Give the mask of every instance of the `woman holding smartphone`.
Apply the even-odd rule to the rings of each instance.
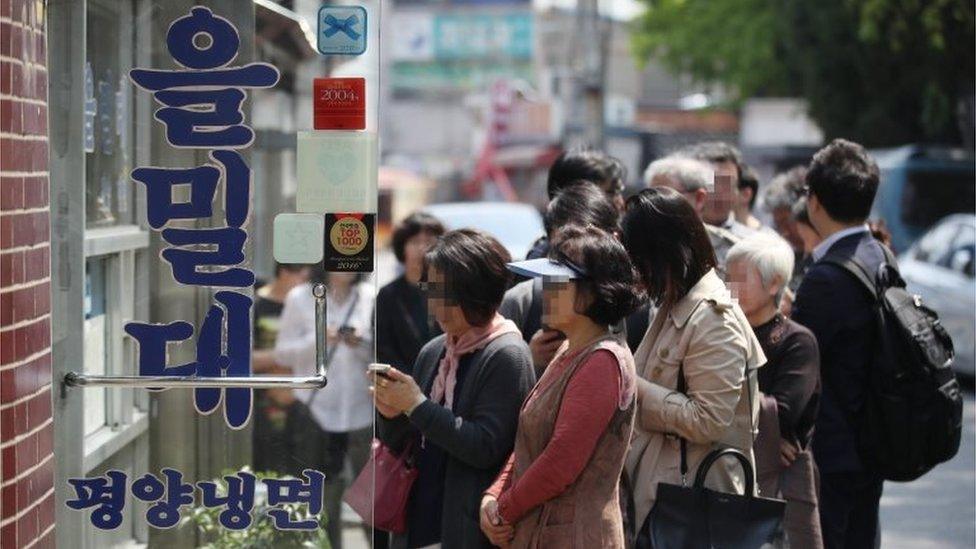
[[[412,487],[407,506],[407,532],[393,536],[392,548],[444,547],[449,548],[490,548],[490,543],[479,527],[478,511],[481,495],[498,473],[513,447],[519,409],[535,380],[529,351],[516,326],[496,313],[510,279],[506,264],[511,257],[496,239],[475,230],[463,229],[446,233],[425,256],[425,284],[429,308],[444,333],[423,346],[409,376],[396,367],[373,377],[378,419],[377,429],[380,440],[395,453],[412,452],[418,476]]]

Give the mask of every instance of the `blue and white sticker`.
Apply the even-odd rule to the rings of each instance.
[[[321,54],[358,55],[362,54],[366,51],[367,43],[367,10],[360,6],[321,6],[318,15],[318,49]]]

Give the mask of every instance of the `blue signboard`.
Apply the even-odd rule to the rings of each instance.
[[[358,6],[321,6],[318,15],[318,49],[321,54],[360,55],[366,51],[367,39],[367,13],[364,7]]]

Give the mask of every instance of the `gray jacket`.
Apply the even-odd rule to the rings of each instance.
[[[480,502],[484,491],[490,486],[512,451],[521,405],[536,381],[529,350],[518,334],[512,333],[497,337],[485,347],[475,352],[452,411],[429,400],[417,407],[408,418],[402,415],[392,420],[377,416],[378,437],[394,451],[400,451],[409,439],[421,433],[428,443],[437,444],[448,453],[442,513],[442,546],[446,548],[490,548],[490,544],[481,531],[479,521]],[[413,376],[425,394],[429,394],[444,349],[446,336],[440,335],[422,348],[413,371]],[[392,548],[407,548],[406,534],[394,536]]]

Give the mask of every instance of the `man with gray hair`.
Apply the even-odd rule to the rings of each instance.
[[[649,165],[644,174],[644,181],[647,187],[669,187],[681,193],[694,207],[703,221],[716,255],[718,273],[724,278],[726,270],[726,255],[731,247],[742,238],[728,229],[708,223],[704,217],[704,211],[708,202],[708,196],[714,189],[714,171],[708,163],[685,156],[671,155],[656,160]]]

